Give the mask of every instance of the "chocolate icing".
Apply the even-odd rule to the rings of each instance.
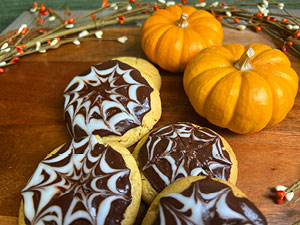
[[[234,196],[231,188],[225,184],[213,180],[209,178],[205,178],[194,182],[186,189],[181,193],[174,193],[168,194],[161,198],[159,204],[159,213],[153,225],[165,224],[168,225],[178,224],[185,225],[220,225],[224,224],[237,225],[245,224],[262,225],[268,224],[262,213],[258,210],[256,206],[246,198],[241,198]]]
[[[214,177],[225,180],[229,179],[232,164],[228,152],[222,149],[223,145],[221,138],[207,128],[197,128],[187,123],[176,123],[161,127],[151,133],[140,149],[138,158],[142,172],[149,181],[154,189],[158,192],[171,183],[183,177],[191,176],[204,175]]]
[[[142,124],[142,120],[146,113],[151,110],[150,95],[153,90],[146,80],[142,76],[138,70],[126,64],[116,60],[108,60],[99,65],[93,66],[88,70],[73,78],[73,79],[66,88],[64,93],[65,103],[64,110],[66,123],[71,133],[75,137],[82,137],[91,134],[102,136],[115,135],[121,136],[129,130]]]
[[[95,136],[90,136],[83,139],[73,139],[72,142],[66,144],[56,153],[49,158],[42,161],[29,182],[22,192],[24,203],[25,222],[27,225],[44,224],[58,225],[63,224],[81,225],[120,224],[124,217],[125,211],[131,202],[131,186],[129,178],[130,171],[126,166],[121,154],[113,149],[112,147],[99,144]]]

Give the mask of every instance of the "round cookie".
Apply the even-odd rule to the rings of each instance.
[[[124,147],[117,143],[113,143],[106,145],[94,135],[83,138],[76,138],[56,149],[45,158],[38,166],[36,170],[24,189],[22,191],[22,199],[19,216],[19,225],[40,224],[76,224],[85,225],[116,224],[129,225],[134,223],[139,208],[141,197],[141,178],[135,161],[130,152]]]
[[[245,194],[232,184],[226,181],[202,176],[196,176],[192,177],[187,177],[176,181],[159,193],[152,203],[141,225],[163,224],[167,225],[180,224],[214,225],[231,224],[233,225],[242,224],[265,225],[267,222],[264,216],[252,202],[247,198]]]
[[[73,137],[84,137],[92,134],[100,137],[106,142],[119,142],[127,148],[135,143],[143,136],[150,131],[160,118],[161,114],[161,102],[158,88],[160,85],[160,76],[155,73],[157,75],[147,75],[151,72],[141,72],[128,64],[122,62],[127,60],[131,64],[135,64],[143,71],[152,67],[143,60],[139,60],[131,57],[128,58],[124,57],[119,60],[109,60],[92,67],[88,70],[73,78],[66,88],[64,94],[64,113],[67,126],[70,132]]]
[[[236,157],[230,146],[225,139],[210,129],[201,127],[190,123],[181,122],[170,124],[155,129],[141,139],[133,151],[133,155],[136,160],[142,176],[142,198],[149,205],[157,194],[170,184],[178,179],[189,176],[197,176],[202,175],[214,177],[228,181],[234,184],[236,183],[238,170]]]

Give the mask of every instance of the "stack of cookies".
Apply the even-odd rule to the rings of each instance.
[[[235,185],[237,178],[237,161],[234,153],[225,139],[213,131],[190,123],[180,122],[165,125],[152,130],[153,127],[161,117],[161,105],[160,94],[161,78],[157,69],[147,61],[131,57],[120,57],[99,64],[73,78],[66,88],[64,95],[65,100],[64,107],[66,125],[73,139],[51,152],[39,165],[22,192],[22,199],[19,217],[19,224],[34,225],[67,225],[134,224],[142,198],[150,206],[142,224],[266,224],[266,220],[260,211],[246,197]],[[137,143],[132,155],[126,148]]]

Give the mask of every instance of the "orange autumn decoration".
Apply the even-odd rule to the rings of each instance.
[[[237,133],[245,134],[244,133],[256,132],[267,126],[281,122],[286,116],[292,107],[298,90],[298,77],[296,73],[292,68],[289,60],[286,55],[279,50],[260,44],[252,44],[245,47],[239,44],[230,44],[219,47],[214,47],[203,50],[200,54],[193,58],[185,69],[183,82],[185,91],[191,103],[198,114],[208,119],[211,123],[221,127],[227,128]]]
[[[182,72],[191,58],[192,58],[203,49],[213,46],[219,46],[222,44],[223,36],[222,26],[210,13],[204,10],[197,10],[193,7],[189,6],[182,6],[174,5],[165,9],[161,9],[153,13],[151,17],[146,20],[143,26],[141,38],[142,40],[142,47],[145,53],[150,60],[165,70],[173,72]]]

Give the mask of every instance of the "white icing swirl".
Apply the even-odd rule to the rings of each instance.
[[[159,210],[159,217],[154,224],[162,224],[160,225],[174,224],[175,220],[177,225],[204,225],[227,224],[237,225],[240,224],[250,224],[261,225],[266,224],[265,218],[262,215],[252,203],[247,199],[235,197],[232,192],[232,190],[229,186],[207,179],[203,181],[202,180],[192,183],[189,188],[181,193],[171,193],[166,195],[160,199]],[[214,190],[210,190],[209,185],[214,186]],[[209,182],[214,182],[214,184]]]
[[[65,100],[64,106],[67,123],[72,134],[77,137],[93,134],[98,134],[102,136],[113,134],[120,136],[124,134],[128,129],[141,125],[143,115],[150,110],[150,94],[153,90],[137,70],[127,65],[115,60],[115,61],[110,60],[103,63],[97,68],[92,66],[89,73],[85,75],[80,75],[73,78],[66,88],[64,96]],[[123,68],[127,67],[132,69],[121,69],[121,63]],[[79,134],[76,127],[81,130]]]
[[[179,123],[164,126],[151,133],[140,151],[140,164],[141,162],[141,152],[146,150],[146,163],[142,164],[141,168],[147,178],[152,184],[156,183],[158,178],[166,186],[175,181],[183,177],[203,175],[215,177],[225,180],[228,180],[232,163],[231,162],[227,152],[225,157],[225,152],[222,148],[222,141],[218,136],[207,129],[203,128],[196,128],[190,124]],[[152,173],[157,173],[156,177],[150,177]],[[159,187],[157,191],[161,191]]]
[[[67,225],[77,221],[81,224],[89,224],[94,225],[107,224],[108,214],[114,212],[114,204],[125,205],[118,209],[121,211],[128,206],[131,201],[131,186],[129,180],[130,170],[126,167],[121,155],[110,147],[99,144],[95,136],[90,136],[80,140],[73,140],[70,144],[63,147],[53,156],[41,162],[30,180],[22,192],[24,203],[24,212],[27,224],[38,225],[47,225],[48,223],[60,225]],[[112,224],[120,224],[123,214],[119,212],[121,216],[115,220]],[[109,218],[110,222],[114,219]]]

